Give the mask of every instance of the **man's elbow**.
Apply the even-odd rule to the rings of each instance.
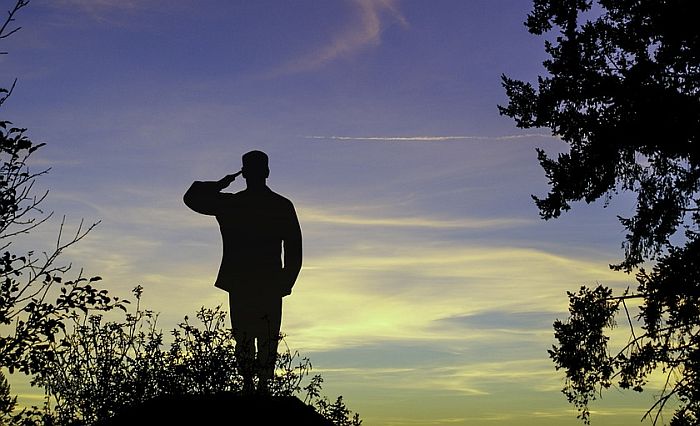
[[[208,215],[212,215],[212,200],[207,194],[202,192],[203,182],[195,181],[186,192],[183,196],[183,203],[192,210],[198,213]]]
[[[190,187],[187,192],[183,195],[183,201],[186,206],[193,210],[197,211],[196,194],[192,191],[192,187]]]

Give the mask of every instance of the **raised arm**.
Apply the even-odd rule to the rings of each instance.
[[[222,195],[221,191],[230,185],[241,172],[228,175],[218,181],[195,181],[186,192],[183,197],[184,203],[191,209],[199,213],[209,215],[216,215],[222,202]]]

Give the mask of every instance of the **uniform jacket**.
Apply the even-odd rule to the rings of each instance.
[[[187,206],[198,213],[215,216],[220,228],[223,242],[223,254],[215,286],[237,296],[259,298],[264,295],[281,297],[290,293],[301,267],[302,258],[301,231],[295,210],[291,201],[271,190],[267,186],[254,190],[248,189],[235,193],[222,193],[222,185],[218,182],[195,181],[184,195],[184,201]]]

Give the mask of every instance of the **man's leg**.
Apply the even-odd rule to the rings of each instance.
[[[229,295],[231,320],[234,339],[236,343],[235,350],[235,354],[238,365],[238,369],[243,379],[243,393],[252,393],[254,389],[253,377],[255,373],[255,334],[249,331],[251,321],[250,318],[249,306]]]
[[[262,393],[268,392],[268,387],[274,375],[278,346],[280,338],[280,331],[282,311],[282,298],[273,298],[266,303],[262,319],[262,328],[257,332],[258,346],[258,352],[257,363],[259,383],[258,390]]]

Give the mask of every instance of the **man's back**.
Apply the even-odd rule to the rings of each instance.
[[[283,247],[288,248],[295,241],[300,240],[300,230],[293,204],[285,198],[266,187],[258,190],[247,189],[234,194],[221,194],[220,207],[215,215],[220,227],[223,243],[223,253],[217,286],[229,290],[232,283],[240,283],[242,288],[237,288],[237,292],[243,291],[255,283],[283,280],[282,273],[283,261],[282,257]]]
[[[223,251],[222,260],[215,285],[220,288],[240,297],[250,296],[277,295],[281,296],[289,293],[301,266],[301,232],[295,210],[291,201],[264,186],[253,189],[249,188],[234,194],[220,192],[222,186],[214,182],[204,182],[198,181],[193,183],[183,198],[185,202],[191,209],[200,213],[215,216],[219,224],[223,242]]]

